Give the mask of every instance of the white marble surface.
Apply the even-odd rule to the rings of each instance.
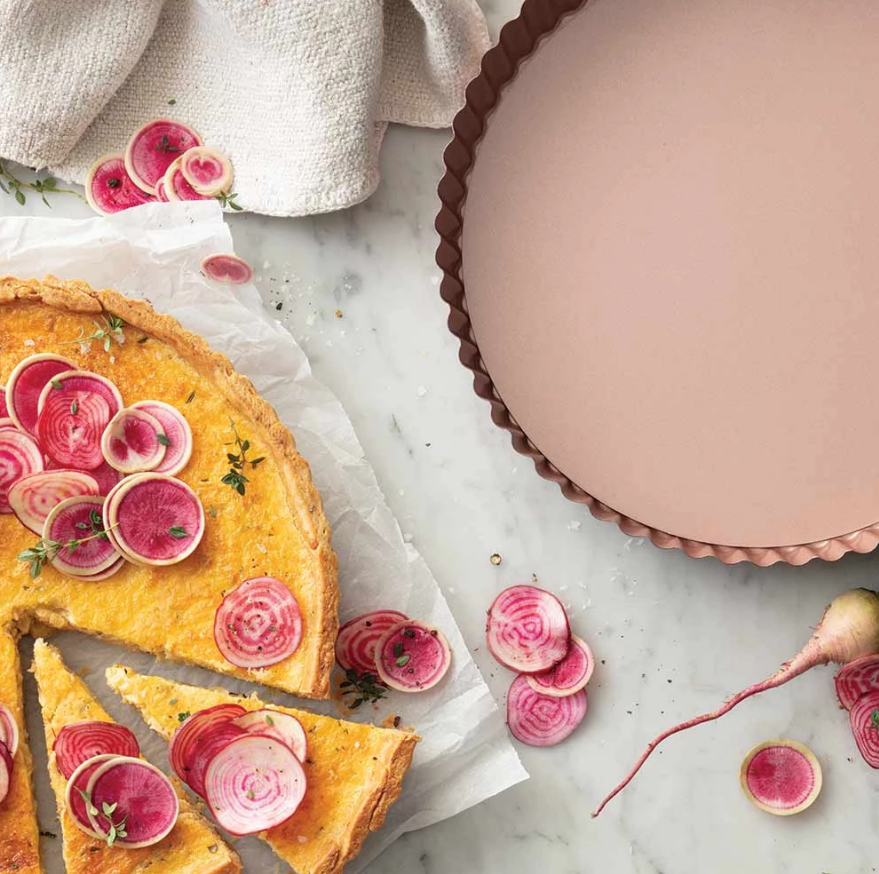
[[[631,539],[562,498],[555,486],[540,479],[490,421],[488,406],[475,397],[446,325],[433,258],[435,193],[447,133],[391,129],[382,157],[384,184],[370,202],[344,213],[302,220],[231,216],[238,252],[255,264],[263,297],[308,352],[316,373],[343,401],[401,525],[431,566],[499,702],[512,678],[483,651],[483,611],[500,588],[536,577],[569,605],[575,629],[590,642],[601,661],[591,684],[587,720],[570,740],[553,750],[520,750],[533,779],[454,819],[403,838],[369,868],[375,874],[492,874],[496,872],[722,874],[744,871],[846,874],[875,871],[879,855],[877,776],[857,755],[844,714],[836,709],[830,669],[818,669],[781,689],[747,702],[723,720],[670,740],[599,820],[588,813],[629,767],[649,738],[668,724],[715,707],[730,693],[768,674],[800,647],[831,597],[851,585],[875,586],[879,556],[849,556],[837,564],[762,570],[694,560]],[[738,764],[752,744],[782,735],[809,743],[824,766],[824,791],[810,812],[789,819],[773,818],[749,806],[738,786]],[[517,10],[516,0],[484,3],[494,30]],[[88,215],[84,206],[55,198],[55,215]],[[0,213],[19,210],[10,199],[0,196]],[[504,559],[498,568],[488,560],[495,551]]]

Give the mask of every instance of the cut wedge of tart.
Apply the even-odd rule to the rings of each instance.
[[[314,698],[328,698],[337,620],[336,560],[318,494],[291,435],[248,380],[234,372],[229,361],[173,319],[110,290],[93,290],[82,282],[0,279],[0,379],[12,404],[12,426],[0,431],[0,625],[25,628],[32,618],[57,628],[74,628],[131,647]],[[51,519],[50,537],[33,533],[53,509],[52,495],[80,502],[63,506]],[[75,551],[60,547],[81,530],[84,545]],[[41,472],[58,470],[58,484]],[[8,490],[22,480],[11,500]]]
[[[12,757],[11,777],[4,797],[0,804],[0,874],[41,874],[42,870],[39,859],[39,828],[32,788],[32,760],[28,745],[23,712],[22,685],[19,656],[16,639],[7,631],[0,629],[0,702],[16,720],[18,735],[17,749]]]
[[[58,735],[74,726],[90,723],[115,724],[93,696],[83,681],[66,667],[58,650],[38,639],[34,648],[34,670],[37,680],[49,755],[48,765],[52,787],[56,796],[63,835],[63,853],[68,874],[137,874],[148,870],[152,874],[237,874],[242,870],[238,857],[219,837],[205,818],[195,811],[179,790],[179,812],[168,835],[150,846],[130,848],[119,842],[109,846],[107,839],[86,834],[77,824],[69,808],[68,778],[60,771]],[[84,752],[77,748],[83,758],[96,751],[86,746]],[[117,725],[119,732],[126,735],[128,731]]]
[[[281,727],[279,719],[270,717],[273,712],[295,717],[304,729],[307,748],[303,767],[306,789],[298,808],[286,821],[260,834],[278,855],[299,874],[336,874],[358,853],[365,837],[382,825],[389,809],[400,793],[403,777],[408,769],[418,737],[412,733],[347,722],[294,709],[265,705],[255,697],[237,697],[221,689],[207,689],[177,683],[155,676],[144,676],[118,665],[107,669],[107,683],[127,702],[138,709],[149,726],[167,740],[181,727],[181,716],[188,720],[210,708],[224,708],[236,719],[234,711],[261,711],[275,734]],[[206,782],[210,784],[217,759],[207,764]],[[219,739],[218,747],[232,748],[228,737]],[[203,790],[205,780],[196,785]],[[214,717],[222,712],[214,709]]]

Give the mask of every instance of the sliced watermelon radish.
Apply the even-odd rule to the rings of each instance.
[[[15,423],[10,417],[2,417],[0,420],[0,430],[20,430]]]
[[[213,719],[208,723],[204,724],[198,734],[198,742],[193,748],[185,763],[186,781],[192,790],[201,797],[205,797],[205,773],[209,763],[216,754],[233,740],[248,733],[232,720],[224,719]]]
[[[105,499],[98,496],[81,496],[63,500],[51,510],[44,525],[43,541],[67,544],[71,541],[82,541],[73,548],[65,546],[51,553],[50,562],[56,569],[71,576],[92,578],[116,565],[120,555],[103,528],[102,511]]]
[[[123,848],[132,849],[151,846],[161,841],[173,830],[179,815],[179,799],[171,782],[158,768],[143,760],[133,757],[117,757],[99,765],[89,779],[87,793],[93,806],[87,811],[91,825],[103,837],[110,833],[110,823],[124,823],[124,834],[115,838],[114,843]]]
[[[155,189],[155,195],[158,202],[168,202],[168,198],[163,177],[156,182]]]
[[[56,736],[52,749],[55,755],[55,762],[60,772],[69,780],[77,768],[84,762],[95,756],[106,754],[117,756],[138,756],[140,752],[138,743],[132,732],[123,725],[104,721],[89,720],[70,723],[63,726]]]
[[[846,710],[850,710],[859,697],[871,691],[879,690],[879,654],[871,654],[844,664],[838,671],[835,677],[835,684],[837,696],[841,706]]]
[[[121,481],[123,475],[104,462],[98,467],[88,471],[82,471],[92,477],[98,483],[98,495],[105,496]],[[64,470],[68,469],[56,464],[50,459],[46,457],[46,470]]]
[[[125,168],[135,185],[148,194],[155,194],[158,181],[164,176],[170,164],[189,149],[202,144],[201,139],[197,133],[187,126],[169,119],[157,119],[145,124],[133,134],[126,148],[124,156]]]
[[[217,705],[197,712],[187,717],[177,728],[171,738],[168,752],[172,770],[184,782],[189,784],[193,760],[197,754],[201,736],[205,733],[213,731],[214,727],[227,723],[247,712],[242,706],[233,703]]]
[[[19,743],[19,732],[18,723],[9,708],[0,703],[0,742],[4,743],[10,754],[14,758],[18,749]]]
[[[37,425],[37,438],[42,449],[55,464],[74,469],[89,470],[99,467],[104,461],[101,446],[101,437],[111,417],[110,407],[101,395],[86,391],[59,391],[52,394],[42,407]]]
[[[15,483],[25,477],[43,470],[44,464],[42,453],[36,443],[29,436],[19,431],[3,429],[0,433],[0,514],[13,513],[9,501],[9,493]]]
[[[0,420],[8,417],[8,410],[5,399],[6,393],[6,387],[0,384]]]
[[[113,214],[154,200],[134,183],[126,169],[123,156],[119,154],[108,154],[98,159],[89,170],[84,184],[86,199],[95,211],[101,214]]]
[[[553,594],[532,585],[518,585],[506,589],[499,594],[489,609],[486,627],[486,638],[489,649],[496,660],[509,669],[523,673],[543,673],[565,658],[569,648],[570,630],[567,616],[561,603]]]
[[[95,496],[99,495],[99,485],[94,477],[82,471],[63,469],[57,469],[32,474],[17,481],[11,488],[8,496],[11,509],[22,523],[37,535],[42,535],[46,519],[53,508],[62,501],[69,498],[88,495]]]
[[[205,146],[198,146],[189,150],[181,157],[180,169],[185,179],[196,192],[204,196],[213,197],[230,189],[233,181],[233,170],[231,162],[226,155],[219,151]]]
[[[43,389],[57,375],[75,368],[75,364],[70,360],[56,354],[42,353],[27,357],[18,363],[11,373],[6,387],[5,400],[8,415],[20,429],[35,436],[38,414],[38,402]]]
[[[519,741],[530,746],[543,747],[555,745],[566,739],[581,722],[587,712],[587,699],[585,689],[564,697],[549,696],[536,691],[529,684],[527,675],[519,675],[512,684],[507,696],[507,721],[510,732]]]
[[[406,615],[394,610],[376,610],[359,616],[342,625],[337,636],[335,647],[336,661],[343,670],[354,670],[359,675],[376,673],[375,650],[376,644],[385,632],[399,623],[408,619]]]
[[[176,159],[168,168],[163,178],[165,193],[170,202],[181,201],[206,200],[211,198],[196,191],[189,183],[184,176],[181,169],[182,157]]]
[[[289,747],[300,762],[305,762],[307,755],[307,735],[301,723],[293,715],[266,708],[261,710],[251,711],[234,719],[232,723],[250,734],[258,734],[274,738]]]
[[[451,650],[447,640],[440,630],[418,620],[406,620],[390,628],[376,644],[376,665],[380,679],[389,687],[405,692],[425,691],[437,685],[447,672],[451,664]]]
[[[164,402],[149,400],[133,403],[129,409],[140,410],[154,417],[160,423],[163,436],[160,440],[165,446],[165,454],[160,464],[154,470],[158,473],[164,473],[173,476],[179,474],[186,466],[190,460],[193,448],[193,437],[188,421],[178,409]]]
[[[563,697],[578,692],[588,684],[594,669],[594,657],[588,645],[579,637],[572,635],[568,652],[564,659],[547,672],[542,674],[528,675],[528,681],[534,690],[550,696]]]
[[[247,734],[228,744],[212,758],[205,774],[205,796],[211,811],[219,824],[234,836],[254,834],[277,826],[289,819],[297,810],[305,794],[307,782],[302,766],[292,751],[284,744],[270,737],[253,734]]]
[[[10,787],[13,768],[13,760],[9,751],[4,743],[0,740],[0,806],[5,801]]]
[[[108,496],[105,511],[105,522],[111,538],[121,553],[135,563],[160,566],[171,565],[182,561],[194,552],[201,540],[204,530],[204,514],[202,506],[195,492],[183,482],[165,474],[143,473],[124,479]]]
[[[115,575],[119,571],[128,563],[124,556],[120,555],[115,562],[103,570],[92,574],[80,574],[76,576],[77,580],[83,582],[98,582],[109,578]]]
[[[233,254],[223,254],[219,253],[210,255],[203,259],[201,269],[205,276],[214,281],[226,284],[245,284],[251,281],[253,277],[253,269],[247,261]]]
[[[65,805],[75,823],[80,830],[92,837],[98,839],[103,839],[104,835],[94,829],[89,818],[86,801],[83,796],[87,791],[90,778],[100,766],[112,759],[117,758],[116,754],[101,754],[92,757],[81,763],[75,770],[68,781],[65,792]]]
[[[145,411],[128,408],[123,408],[111,419],[102,435],[101,446],[104,457],[109,465],[124,474],[155,470],[163,461],[166,451],[166,445],[160,439],[163,427],[157,419]]]
[[[821,766],[812,751],[797,741],[784,739],[761,743],[750,751],[743,762],[740,771],[740,780],[743,790],[750,801],[760,809],[771,814],[784,816],[798,813],[809,807],[820,793],[822,782]]]
[[[85,392],[100,395],[106,402],[110,411],[110,417],[115,416],[123,406],[122,396],[114,383],[105,377],[90,371],[70,369],[57,374],[43,386],[38,399],[37,412],[41,413],[49,398],[64,397],[69,397],[69,402],[73,401],[77,393]]]
[[[284,583],[274,577],[261,577],[246,580],[225,596],[215,615],[214,636],[218,648],[227,661],[238,667],[249,669],[265,668],[284,660],[295,652],[302,640],[302,618],[298,602]]]

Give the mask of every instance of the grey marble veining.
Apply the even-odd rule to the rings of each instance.
[[[670,740],[598,821],[588,817],[595,804],[625,773],[651,737],[670,724],[718,706],[731,693],[769,674],[801,647],[831,597],[852,585],[875,586],[879,556],[849,556],[836,564],[762,570],[689,559],[630,538],[563,499],[555,486],[540,479],[490,421],[488,405],[476,398],[445,324],[447,312],[439,298],[433,223],[445,132],[391,129],[382,155],[383,185],[371,200],[344,213],[294,220],[231,215],[238,252],[254,264],[265,303],[303,345],[318,375],[343,401],[406,536],[416,543],[443,587],[465,635],[499,702],[512,679],[483,649],[483,611],[501,587],[535,577],[568,605],[575,630],[591,643],[600,662],[589,690],[589,712],[581,728],[564,744],[551,750],[520,749],[533,779],[467,813],[401,839],[368,869],[376,874],[532,874],[691,874],[748,872],[858,874],[879,869],[879,776],[860,760],[833,692],[832,669],[818,669],[787,686],[747,702],[723,720]],[[787,736],[810,744],[824,767],[824,791],[810,812],[787,819],[771,817],[748,805],[738,786],[738,767],[748,748],[764,739]],[[517,10],[516,0],[485,2],[494,31]],[[56,204],[56,214],[87,215],[78,205]],[[488,561],[493,552],[503,556],[499,567]],[[17,209],[0,198],[2,212]]]

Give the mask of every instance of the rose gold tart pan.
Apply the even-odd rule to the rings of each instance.
[[[438,257],[451,330],[461,341],[461,361],[473,371],[476,392],[491,403],[493,419],[567,497],[655,544],[729,562],[801,564],[874,549],[879,539],[879,5],[873,0],[526,0],[519,18],[507,25],[470,87],[445,157]]]

